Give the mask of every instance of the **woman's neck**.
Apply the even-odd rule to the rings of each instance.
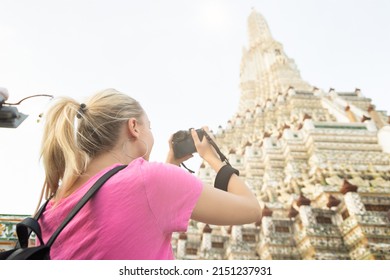
[[[128,164],[134,159],[125,158],[119,154],[113,151],[109,151],[95,157],[89,162],[87,167],[84,173],[79,176],[72,186],[64,190],[60,191],[56,197],[56,201],[57,200],[67,197],[70,195],[82,186],[92,177],[101,171],[115,164]]]

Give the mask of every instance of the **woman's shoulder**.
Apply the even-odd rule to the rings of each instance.
[[[183,170],[177,166],[171,164],[154,161],[148,161],[142,158],[138,158],[131,163],[132,167],[136,167],[141,169],[144,171],[151,171],[159,173],[160,172],[164,173],[165,172],[182,172]]]
[[[179,167],[169,164],[158,162],[150,162],[142,158],[137,158],[128,164],[124,169],[120,170],[113,180],[111,181],[112,183],[135,182],[143,181],[158,180],[158,178],[162,178],[164,176],[170,176],[182,171]],[[116,166],[112,166],[113,169]]]

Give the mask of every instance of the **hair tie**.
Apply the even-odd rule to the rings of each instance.
[[[76,115],[79,120],[85,112],[86,110],[86,104],[82,103],[81,103],[79,108],[78,111],[77,115]]]

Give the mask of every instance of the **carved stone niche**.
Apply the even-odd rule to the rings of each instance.
[[[265,217],[272,217],[273,211],[266,206],[265,205],[262,211],[262,218]]]
[[[298,208],[299,207],[303,205],[308,206],[310,206],[311,202],[312,201],[301,194],[296,203],[297,203]]]
[[[366,210],[360,196],[357,192],[358,187],[355,185],[353,185],[346,180],[344,180],[343,184],[340,190],[341,193],[344,194],[344,201],[348,210],[349,214],[354,214],[363,215],[366,211]]]
[[[340,190],[341,193],[345,195],[346,193],[351,192],[357,192],[358,187],[357,186],[350,183],[349,182],[348,180],[344,179],[343,184]]]
[[[211,233],[212,231],[212,229],[209,224],[206,224],[204,228],[203,229],[203,233]]]
[[[361,119],[361,122],[364,122],[368,120],[371,120],[371,118],[364,115],[363,116]]]
[[[341,202],[341,201],[332,195],[329,195],[328,200],[327,206],[328,208],[337,207]]]
[[[290,218],[295,218],[299,213],[292,205],[289,211],[288,216]]]

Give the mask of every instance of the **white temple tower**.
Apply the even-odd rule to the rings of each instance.
[[[225,127],[221,126],[215,134],[218,145],[234,167],[240,170],[240,174],[255,193],[264,209],[261,223],[241,226],[219,227],[193,222],[187,234],[192,237],[187,246],[189,250],[182,259],[390,259],[390,176],[389,133],[389,118],[385,112],[376,110],[370,99],[364,96],[360,88],[349,92],[339,92],[335,89],[323,90],[309,84],[302,79],[295,63],[285,53],[282,45],[273,38],[264,17],[253,9],[248,19],[249,44],[243,51],[240,72],[240,83],[241,95],[237,113],[227,123]],[[216,175],[204,162],[198,174],[206,182],[212,182]],[[207,251],[203,244],[207,238]],[[208,235],[203,232],[207,228]]]

